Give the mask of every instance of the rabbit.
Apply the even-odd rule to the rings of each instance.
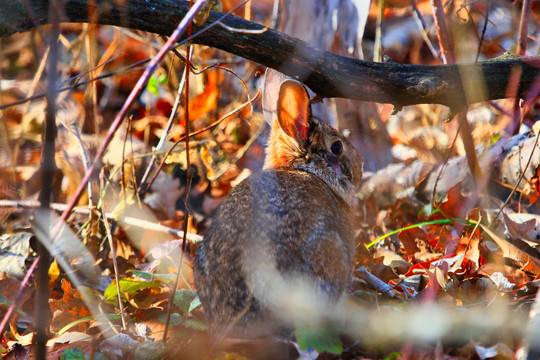
[[[342,299],[352,276],[355,244],[354,216],[358,201],[355,196],[362,178],[362,157],[346,138],[334,129],[311,115],[310,99],[306,88],[296,80],[289,79],[281,82],[277,104],[277,117],[273,122],[266,150],[266,157],[262,171],[251,175],[233,189],[219,207],[202,242],[198,247],[193,269],[195,285],[205,312],[211,333],[239,337],[255,337],[289,328],[293,325],[285,308],[289,305],[288,296],[303,286],[315,292],[315,298],[327,299],[326,304],[334,304]]]

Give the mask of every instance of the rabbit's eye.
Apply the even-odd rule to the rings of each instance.
[[[341,155],[343,151],[343,145],[341,141],[339,140],[332,142],[330,149],[331,151],[334,155]]]

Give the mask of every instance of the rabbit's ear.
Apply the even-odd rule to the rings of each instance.
[[[285,133],[293,138],[304,142],[307,138],[307,134],[309,127],[309,123],[311,115],[310,105],[308,92],[302,84],[295,80],[285,80],[280,87],[277,105],[277,116],[281,127]]]

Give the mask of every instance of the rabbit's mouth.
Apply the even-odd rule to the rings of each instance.
[[[343,174],[342,171],[341,167],[339,163],[335,163],[329,162],[330,167],[336,172],[341,175]]]
[[[336,156],[335,156],[330,155],[326,157],[326,159],[328,166],[340,175],[344,175],[348,178],[349,174],[343,171],[343,165]]]
[[[328,156],[326,159],[328,166],[336,173],[337,173],[338,178],[345,180],[345,181],[350,187],[353,182],[353,177],[352,173],[348,167],[341,161],[339,161],[337,157],[333,156]]]

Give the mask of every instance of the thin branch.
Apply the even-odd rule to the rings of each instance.
[[[456,58],[452,42],[446,23],[446,19],[443,6],[440,0],[432,0],[433,14],[442,54],[443,59],[446,63],[455,64]],[[467,115],[467,107],[464,107],[464,109],[458,113],[457,117],[460,122],[459,128],[465,151],[468,164],[476,187],[478,185],[481,178],[481,174],[475,150],[474,141],[472,137],[472,130],[469,125],[466,115]]]
[[[55,161],[55,142],[57,130],[56,125],[56,106],[57,96],[56,87],[58,60],[58,41],[60,33],[60,14],[63,5],[61,0],[54,0],[49,10],[49,17],[52,23],[48,36],[49,46],[49,55],[47,61],[47,105],[45,117],[45,126],[42,143],[42,152],[40,168],[41,180],[41,187],[39,195],[39,199],[42,209],[49,209],[53,190],[53,186],[57,168]],[[35,308],[36,327],[35,346],[34,350],[36,359],[41,360],[46,360],[46,345],[49,334],[49,323],[50,319],[49,300],[50,295],[49,284],[49,273],[50,253],[43,241],[37,241],[37,251],[39,255],[39,261],[37,266],[36,283],[37,290]],[[43,211],[41,215],[44,226],[43,231],[48,235],[50,231],[51,219],[47,211]]]
[[[178,265],[177,274],[169,299],[165,326],[163,338],[163,342],[166,343],[170,322],[175,294],[177,290],[181,273],[187,241],[187,231],[189,220],[189,208],[188,208],[191,189],[191,184],[194,170],[191,168],[189,136],[185,136],[186,167],[187,175],[185,193],[184,209],[183,228],[184,234],[182,241],[180,260]],[[190,125],[189,118],[189,93],[190,87],[189,78],[190,74],[189,72],[192,52],[189,44],[186,50],[186,64],[184,74],[185,90],[184,119],[186,127],[186,134],[189,134]],[[188,27],[188,36],[192,36],[193,26],[193,22],[190,20]],[[198,0],[196,6],[204,4],[206,0]],[[190,0],[190,8],[193,4],[194,1]]]
[[[248,105],[252,106],[252,102],[259,96],[259,91],[255,96],[228,113],[223,116],[219,119],[213,123],[204,128],[198,130],[188,134],[187,136],[192,137],[212,129],[227,119],[241,110]],[[164,155],[162,160],[158,168],[161,168],[170,154],[179,143],[185,140],[186,135],[185,135],[174,143],[167,151]],[[158,172],[156,172],[153,177],[148,184],[148,188],[150,188],[157,177]]]
[[[173,235],[174,236],[180,238],[184,237],[184,232],[180,230],[134,217],[124,217],[120,219],[121,225],[126,225],[135,226],[143,229],[150,230]],[[0,200],[0,208],[31,209],[35,209],[40,207],[39,201],[29,200]],[[71,211],[74,213],[87,215],[94,212],[95,214],[95,209],[86,207],[76,207]],[[203,237],[197,234],[188,233],[187,238],[190,243],[196,244],[202,241]],[[62,212],[68,208],[68,204],[56,203],[51,203],[50,208],[55,211]],[[102,213],[102,216],[108,219],[114,219],[116,216],[109,212]]]
[[[121,314],[122,326],[122,330],[126,332],[127,326],[126,315],[123,304],[120,287],[119,280],[120,282],[119,274],[119,270],[117,260],[116,245],[112,235],[111,228],[108,220],[106,216],[106,211],[102,206],[102,218],[106,233],[107,238],[111,252],[111,256],[113,264],[114,274],[116,285],[117,290],[118,304]]]
[[[96,81],[116,75],[123,74],[128,72],[140,70],[145,67],[137,67],[150,61],[150,58],[147,58],[118,70],[112,71],[98,76],[85,81],[79,81],[72,85],[57,88],[55,92],[59,93],[73,89],[75,89],[81,86],[89,84]],[[38,94],[29,96],[25,98],[8,103],[4,104],[0,104],[0,110],[14,106],[22,104],[45,97],[47,94],[46,92]],[[74,78],[79,78],[85,74],[79,74]]]
[[[520,55],[525,55],[527,47],[528,35],[528,28],[531,15],[531,11],[533,0],[524,0],[522,5],[522,9],[519,26],[518,35],[517,53]]]
[[[69,215],[71,209],[74,207],[95,170],[99,165],[101,158],[122,122],[128,110],[132,103],[146,85],[150,77],[157,67],[158,63],[162,60],[166,53],[172,48],[174,43],[178,40],[180,36],[186,29],[188,24],[200,9],[204,2],[198,2],[194,7],[189,10],[165,45],[152,60],[128,97],[120,111],[111,125],[107,134],[96,154],[95,159],[92,165],[85,174],[78,188],[70,201],[68,208],[62,215],[61,220],[56,225],[51,233],[51,237],[55,238]]]
[[[522,68],[522,75],[516,96],[522,97],[539,73],[540,58],[523,58],[507,56],[471,65],[449,65],[445,66],[405,65],[392,62],[376,63],[340,56],[311,46],[304,42],[271,29],[259,34],[231,32],[222,27],[216,26],[193,39],[193,43],[211,46],[278,70],[289,76],[302,81],[322,98],[338,97],[400,105],[408,105],[424,103],[442,104],[455,108],[461,108],[468,104],[489,100],[507,98],[506,90],[512,68]],[[143,0],[128,0],[120,2],[111,0],[93,2],[86,0],[68,0],[64,20],[68,22],[89,22],[89,12],[94,13],[99,24],[119,26],[146,31],[168,36],[188,10],[190,4],[185,1]],[[34,25],[20,1],[0,0],[0,12],[9,13],[10,17],[0,18],[0,37],[32,29]],[[236,29],[259,30],[265,27],[231,15],[223,23]],[[41,25],[48,22],[46,14],[48,4],[47,0],[31,0],[31,7]],[[222,14],[211,11],[207,23],[217,22]],[[485,92],[478,91],[464,96],[463,88],[486,88]],[[194,26],[194,32],[203,29],[205,24]],[[462,78],[461,73],[472,74]]]
[[[477,64],[481,51],[482,46],[484,41],[488,23],[489,21],[489,14],[491,2],[491,0],[487,0],[486,13],[484,16],[484,22],[479,42],[475,59],[475,64]]]
[[[433,15],[435,26],[437,30],[437,35],[439,42],[439,46],[441,51],[441,55],[442,59],[445,64],[455,64],[455,60],[453,48],[451,38],[447,28],[443,5],[442,6],[441,0],[431,0],[432,5]]]
[[[156,147],[158,151],[162,148],[166,141],[172,128],[174,120],[177,115],[177,111],[180,104],[181,95],[184,87],[186,76],[183,75],[177,90],[177,95],[174,103],[167,123],[165,127],[162,135]],[[151,159],[141,180],[138,191],[139,195],[141,196],[150,189],[146,184],[147,180],[151,173],[157,159],[157,154],[154,153]],[[184,72],[188,71],[187,65],[184,68]]]
[[[435,58],[442,61],[440,54],[434,46],[429,38],[428,32],[427,31],[427,27],[421,13],[418,8],[415,0],[410,0],[413,12],[413,16],[419,28],[423,38],[430,51]]]

